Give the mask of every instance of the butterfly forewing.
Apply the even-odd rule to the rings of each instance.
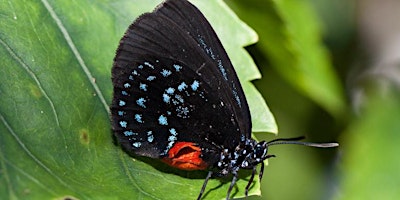
[[[188,2],[186,1],[168,1],[163,5],[163,9],[159,9],[154,12],[158,15],[172,19],[189,34],[192,39],[196,41],[198,46],[204,51],[214,64],[212,69],[207,69],[204,71],[211,73],[216,73],[220,76],[216,79],[222,82],[218,82],[210,76],[203,76],[204,81],[205,81],[222,91],[220,95],[226,103],[232,106],[231,110],[234,114],[239,124],[242,134],[245,134],[247,138],[250,138],[251,128],[251,118],[247,102],[237,76],[228,56],[223,47],[215,32],[207,20],[198,9]]]
[[[114,62],[113,71],[114,97],[111,109],[112,113],[113,130],[122,145],[126,150],[135,154],[156,158],[165,156],[168,150],[178,141],[193,142],[204,148],[234,148],[244,137],[250,137],[250,116],[243,92],[232,66],[221,44],[211,27],[199,11],[193,6],[185,1],[168,1],[151,13],[147,13],[138,18],[129,28],[120,43]]]

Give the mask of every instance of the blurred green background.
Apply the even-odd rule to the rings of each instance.
[[[247,0],[245,1],[226,1],[239,16],[258,33],[260,39],[258,43],[247,48],[261,70],[263,78],[254,82],[266,100],[276,119],[279,129],[279,137],[290,137],[305,134],[310,141],[338,141],[341,146],[337,149],[324,150],[289,146],[272,147],[269,151],[279,157],[270,160],[261,184],[262,196],[253,199],[305,200],[336,199],[400,199],[400,160],[398,156],[400,152],[400,101],[399,97],[400,63],[400,24],[399,19],[400,2],[395,0],[374,1],[368,0],[317,0],[281,1]],[[301,67],[295,66],[313,59],[313,55],[319,56],[325,50],[327,63],[323,63],[332,69],[332,76],[337,78],[333,87],[322,80],[312,76],[307,77],[315,79],[315,83],[327,89],[326,93],[332,92],[338,99],[343,100],[343,105],[328,103],[329,99],[319,98],[321,94],[313,95],[316,91],[309,87],[302,87],[302,80],[296,75]],[[293,47],[288,47],[288,39],[274,38],[273,32],[280,32],[290,35],[289,39],[295,40]],[[303,75],[321,67],[309,62]],[[294,65],[287,65],[294,55],[298,57]],[[268,140],[272,138],[258,134],[258,138]],[[291,54],[292,57],[278,58]],[[330,87],[338,89],[329,91]]]
[[[340,142],[340,148],[321,149],[292,145],[271,146],[269,153],[278,156],[270,159],[261,184],[262,196],[253,196],[247,199],[290,200],[317,200],[400,199],[400,158],[400,93],[400,0],[228,0],[224,1],[243,21],[257,32],[259,41],[255,44],[256,36],[230,16],[221,1],[195,0],[209,20],[222,25],[215,28],[234,63],[251,63],[238,46],[252,43],[246,48],[261,72],[263,78],[252,81],[263,96],[274,116],[279,128],[279,135],[256,133],[258,140],[270,140],[280,137],[286,138],[304,135],[312,142]],[[108,109],[112,94],[110,71],[115,50],[123,33],[134,18],[147,11],[151,11],[161,0],[141,0],[57,1],[53,0],[31,1],[22,0],[12,1],[0,0],[0,199],[63,199],[76,197],[82,199],[183,199],[196,196],[203,182],[204,173],[187,179],[185,172],[171,171],[158,163],[142,162],[127,156],[111,142]],[[206,199],[223,198],[229,184],[219,185],[220,181],[212,179],[209,184],[210,192]],[[241,65],[238,71],[245,89],[253,87],[246,81],[259,77],[258,73]],[[275,125],[271,117],[265,123],[257,118],[257,129],[273,131]],[[248,183],[243,179],[238,182],[238,196],[243,196],[243,187]],[[258,93],[246,93],[248,101],[259,102]],[[269,116],[267,110],[261,102],[262,111],[255,111]],[[258,194],[257,181],[251,194]]]

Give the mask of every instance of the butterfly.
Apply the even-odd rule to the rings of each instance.
[[[115,56],[112,71],[112,79],[114,94],[111,107],[112,130],[119,143],[125,151],[134,155],[159,159],[171,166],[183,170],[207,170],[208,172],[198,197],[200,200],[205,190],[208,180],[213,177],[233,176],[226,198],[229,199],[232,190],[238,178],[238,172],[242,169],[252,170],[252,174],[245,190],[246,196],[256,173],[256,166],[261,165],[259,176],[261,180],[264,168],[264,160],[275,156],[267,154],[269,146],[279,144],[299,144],[317,147],[334,147],[337,143],[327,143],[321,144],[300,142],[288,139],[279,139],[268,142],[263,141],[259,142],[251,138],[251,118],[249,108],[242,88],[233,66],[219,39],[208,21],[198,9],[186,0],[167,0],[158,6],[153,12],[144,14],[139,17],[131,24],[121,40]]]

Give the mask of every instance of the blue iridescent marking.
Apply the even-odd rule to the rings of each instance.
[[[137,71],[135,70],[133,70],[132,74],[134,75],[138,75]],[[140,64],[140,66],[141,66],[141,65]]]
[[[143,123],[142,116],[141,114],[135,114],[135,116],[134,117],[137,122],[142,123]]]
[[[170,130],[169,128],[169,131],[172,135],[177,136],[178,133],[176,132],[175,128],[171,128]]]
[[[182,117],[187,118],[183,116],[187,116],[189,112],[189,108],[187,107],[178,106],[176,109],[176,112],[179,114],[176,114],[180,117]]]
[[[162,75],[162,76],[166,77],[172,74],[172,72],[170,70],[164,69],[160,72]]]
[[[147,101],[142,97],[140,98],[136,101],[137,105],[142,106],[140,107],[146,108],[145,104],[143,104]]]
[[[184,100],[181,95],[175,95],[175,99],[177,99],[180,103],[184,103]]]
[[[175,141],[170,141],[167,146],[164,152],[163,153],[165,156],[168,152],[172,147]]]
[[[154,66],[148,62],[144,62],[144,66],[145,65],[153,69],[154,69]]]
[[[121,100],[119,102],[119,106],[123,106],[126,105],[126,102]]]
[[[121,91],[121,94],[125,96],[127,96],[129,94],[125,91]]]
[[[156,77],[154,76],[148,76],[147,79],[148,81],[152,81],[156,79]]]
[[[123,132],[125,136],[131,136],[135,134],[130,130],[131,131],[125,131]]]
[[[141,83],[140,84],[139,88],[144,91],[147,91],[147,86],[149,85]]]
[[[197,90],[199,86],[199,82],[196,80],[194,80],[194,81],[191,85],[192,90],[195,91]]]
[[[171,87],[170,86],[167,90],[166,88],[166,93],[169,94],[173,94],[175,91],[175,89]]]
[[[154,138],[154,137],[155,136],[151,135],[149,136],[148,137],[148,142],[151,142],[149,143],[153,142]]]
[[[126,128],[127,126],[127,122],[125,121],[120,121],[119,123],[122,128]]]
[[[137,148],[139,148],[141,146],[141,142],[134,142],[132,145]]]
[[[199,46],[203,46],[202,47],[210,57],[214,60],[216,59],[216,57],[213,52],[211,48],[212,47],[208,48],[208,46],[203,39],[201,35],[198,35],[198,41],[200,42]]]
[[[234,94],[235,100],[236,100],[239,107],[241,107],[241,101],[238,95],[236,90],[232,90],[233,96]]]
[[[167,111],[167,115],[171,115],[172,113],[169,111]]]
[[[126,113],[123,111],[118,111],[118,115],[121,116],[122,116]]]
[[[167,94],[164,93],[163,96],[163,101],[166,103],[170,103],[170,101],[171,97]]]
[[[138,68],[139,69],[143,69],[143,65],[139,65]]]
[[[178,139],[176,138],[178,137],[176,137],[172,135],[168,137],[168,141],[172,142]]]
[[[225,68],[224,67],[222,64],[222,61],[220,60],[218,60],[218,66],[225,80],[228,80]]]
[[[128,83],[125,83],[124,86],[126,88],[128,88],[132,86]]]
[[[177,64],[174,64],[173,66],[178,73],[182,68],[183,67]]]
[[[160,118],[159,116],[158,121],[160,125],[168,125],[167,119],[164,115],[160,115]]]
[[[148,131],[147,134],[148,136],[147,141],[151,143],[152,141],[153,143],[154,137],[152,133],[152,131]]]
[[[177,89],[180,91],[182,91],[187,88],[187,84],[184,82],[183,82],[179,85],[178,85]]]

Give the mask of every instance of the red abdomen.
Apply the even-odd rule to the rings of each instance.
[[[164,162],[173,167],[184,170],[202,170],[207,169],[208,165],[205,161],[200,158],[201,152],[201,148],[196,145],[195,143],[189,142],[176,142],[173,147],[169,150],[168,155],[167,157],[163,158],[163,162]]]

